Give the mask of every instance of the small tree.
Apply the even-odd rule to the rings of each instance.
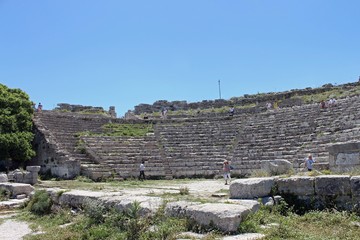
[[[35,154],[31,144],[34,136],[32,132],[32,117],[33,113],[32,104],[27,94],[19,89],[11,89],[0,83],[0,159],[5,160],[9,160],[21,162],[23,161],[30,160]]]

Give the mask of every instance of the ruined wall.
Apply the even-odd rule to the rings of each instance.
[[[354,83],[350,83],[337,86],[333,86],[332,84],[326,84],[319,88],[294,89],[289,91],[282,92],[276,93],[272,92],[268,93],[250,95],[246,94],[242,97],[234,97],[228,100],[221,99],[213,100],[205,100],[201,102],[197,102],[189,103],[186,101],[171,101],[161,100],[157,101],[152,104],[141,104],[134,107],[134,113],[138,115],[144,113],[160,112],[163,107],[173,111],[180,110],[192,110],[205,109],[227,107],[232,105],[241,106],[252,104],[255,104],[259,107],[265,107],[266,102],[282,101],[281,102],[278,107],[283,107],[298,106],[303,104],[302,100],[295,97],[298,96],[316,94],[328,91],[334,88],[350,89],[360,84],[360,82],[356,82]]]
[[[329,164],[330,170],[340,172],[346,171],[350,171],[355,168],[360,168],[360,142],[355,142],[351,143],[347,143],[335,144],[329,147],[328,146],[329,156]]]
[[[51,175],[59,177],[65,179],[72,179],[80,174],[80,163],[77,161],[69,161],[68,155],[69,155],[66,151],[59,149],[58,145],[51,139],[54,139],[50,132],[44,129],[40,130],[37,128],[42,126],[36,124],[34,129],[35,135],[33,145],[37,154],[28,164],[41,166],[40,173],[42,174],[51,173]]]
[[[344,210],[351,210],[360,204],[360,176],[338,175],[321,175],[316,177],[302,176],[296,176],[288,178],[278,178],[276,177],[241,179],[233,181],[230,187],[230,198],[237,199],[251,199],[267,197],[276,194],[280,195],[286,199],[291,200],[301,206],[311,209],[315,209],[334,208]]]

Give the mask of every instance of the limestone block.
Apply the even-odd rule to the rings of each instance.
[[[24,176],[23,172],[19,171],[21,170],[16,170],[13,172],[14,180],[15,182],[22,183],[24,178]]]
[[[83,203],[85,198],[96,199],[107,196],[112,195],[114,195],[110,193],[98,192],[91,191],[77,190],[71,190],[73,191],[66,192],[62,194],[59,198],[59,204],[78,208],[81,207]]]
[[[324,176],[319,176],[315,177],[315,191],[316,195],[323,196],[330,196],[351,195],[350,179],[350,175],[328,175]]]
[[[30,172],[34,172],[38,173],[40,171],[41,167],[39,166],[28,166],[27,165],[26,170]]]
[[[288,178],[280,178],[276,180],[276,182],[278,189],[279,194],[286,193],[295,194],[293,195],[302,196],[310,196],[315,195],[315,188],[314,190],[315,178],[313,177],[292,177]]]
[[[0,183],[0,187],[3,187],[8,190],[12,193],[12,197],[16,197],[18,195],[25,194],[28,196],[33,190],[34,192],[34,186],[33,188],[30,184],[16,183]]]
[[[8,182],[8,178],[7,174],[0,174],[0,180],[1,184],[3,182]]]
[[[142,216],[154,215],[162,205],[163,203],[163,199],[159,197],[141,196],[115,196],[113,197],[105,197],[98,199],[101,201],[107,206],[110,204],[116,209],[120,211],[125,211],[131,208],[134,203],[134,202],[138,202],[140,205],[140,209],[139,214]]]
[[[352,196],[355,197],[360,197],[360,176],[354,176],[350,178],[351,190]]]
[[[271,194],[270,193],[275,182],[274,178],[269,177],[271,178],[259,178],[241,179],[233,181],[230,186],[230,198],[241,198],[250,199],[267,196]]]
[[[338,154],[336,159],[335,164],[339,166],[343,165],[348,166],[360,165],[360,153],[358,152],[354,153],[340,153]]]
[[[267,172],[272,175],[278,175],[287,173],[292,169],[293,169],[292,163],[286,160],[282,159],[277,159],[275,160],[265,161],[261,161],[261,169]]]
[[[179,216],[184,216],[188,217],[193,220],[198,224],[204,226],[208,226],[212,225],[224,232],[236,232],[241,222],[248,214],[252,212],[252,208],[236,204],[212,203],[205,203],[205,204],[177,202],[175,203],[168,204],[165,211],[167,215],[176,217]]]

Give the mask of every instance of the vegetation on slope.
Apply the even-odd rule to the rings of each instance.
[[[132,137],[142,137],[154,132],[153,125],[151,124],[124,124],[114,123],[110,123],[102,126],[103,131],[102,133],[84,132],[77,133],[76,136],[118,136],[127,137],[125,136]]]
[[[35,155],[35,153],[32,148],[31,141],[33,140],[32,125],[32,117],[33,113],[32,104],[27,94],[19,89],[11,89],[0,83],[0,159],[10,160],[19,162],[29,160]]]

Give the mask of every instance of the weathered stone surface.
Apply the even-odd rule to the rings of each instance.
[[[360,197],[360,176],[354,176],[350,178],[351,190],[352,196],[355,197]]]
[[[27,166],[26,169],[27,171],[32,172],[37,172],[38,173],[40,171],[41,167],[39,166]]]
[[[73,190],[71,191],[62,193],[60,197],[59,196],[59,201],[58,203],[62,205],[67,205],[73,207],[81,207],[83,203],[85,198],[95,199],[99,199],[99,198],[108,196],[112,196],[115,194],[113,193],[99,192],[89,191],[77,190]]]
[[[319,176],[315,177],[315,193],[320,196],[336,196],[343,195],[343,196],[352,194],[351,193],[350,180],[350,176],[348,175],[328,175],[324,176]]]
[[[276,175],[285,174],[292,170],[293,168],[293,167],[292,163],[287,160],[281,159],[275,159],[277,160],[261,161],[261,169],[272,175]]]
[[[0,174],[0,182],[8,182],[8,179],[7,174]]]
[[[80,162],[78,161],[66,161],[66,162],[59,164],[56,165],[51,167],[51,174],[55,176],[57,176],[64,179],[71,179],[79,175],[80,173]]]
[[[158,197],[140,196],[113,196],[111,197],[103,197],[99,199],[102,202],[108,207],[113,207],[118,210],[121,211],[127,211],[125,210],[130,209],[134,202],[138,202],[140,205],[140,209],[139,213],[141,216],[152,215],[156,213],[156,211],[160,208],[163,203],[163,199]]]
[[[274,178],[253,178],[249,179],[241,179],[233,181],[230,186],[230,198],[239,198],[250,199],[267,196],[271,194],[270,193],[275,182]]]
[[[179,216],[185,216],[196,221],[200,225],[204,226],[208,226],[212,225],[225,232],[236,232],[241,222],[248,214],[252,212],[252,208],[251,208],[237,204],[210,203],[201,204],[193,203],[175,202],[167,205],[166,210],[167,215],[176,217]]]
[[[221,239],[224,240],[254,240],[261,239],[265,238],[265,236],[264,234],[254,233],[247,233],[238,235],[231,236],[227,236]]]
[[[11,192],[12,196],[12,197],[16,197],[16,196],[21,194],[25,194],[28,196],[33,190],[34,192],[34,186],[33,188],[30,184],[16,183],[0,183],[0,187],[3,187]]]
[[[315,178],[313,177],[291,177],[289,178],[280,178],[276,180],[277,188],[278,186],[278,191],[280,194],[284,193],[288,193],[293,194],[299,196],[310,196],[315,195],[315,188],[314,190]]]
[[[334,171],[338,171],[351,170],[352,168],[360,166],[360,142],[351,142],[349,143],[334,144],[334,145],[328,147],[329,155],[329,161],[330,169]]]
[[[18,208],[22,205],[28,201],[28,199],[26,198],[24,199],[8,199],[10,200],[0,202],[0,210],[7,209]]]

